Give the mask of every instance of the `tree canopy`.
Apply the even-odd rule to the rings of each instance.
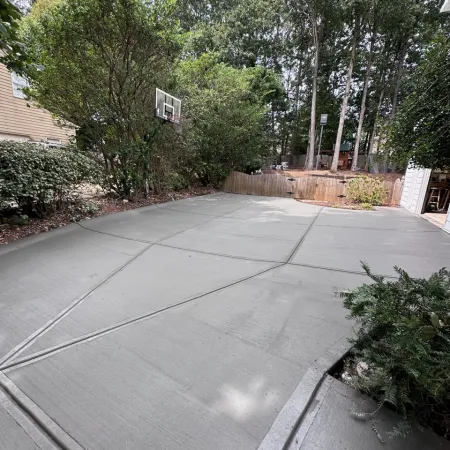
[[[255,170],[261,167],[261,159],[267,152],[268,143],[267,135],[264,131],[266,106],[270,98],[279,87],[279,82],[271,73],[259,68],[236,69],[224,63],[217,63],[217,55],[205,53],[199,58],[186,60],[181,63],[179,71],[179,83],[185,93],[187,113],[190,123],[190,136],[195,145],[197,157],[195,165],[199,177],[206,183],[216,183],[224,178],[229,172],[230,167],[243,171]]]
[[[19,40],[18,36],[21,13],[17,7],[8,0],[0,0],[0,63],[6,65],[9,70],[13,70],[19,73],[23,71],[28,60],[27,52],[23,43]]]
[[[410,160],[413,165],[429,168],[440,169],[450,169],[450,35],[442,33],[438,35],[427,51],[424,59],[419,66],[410,83],[410,93],[404,101],[391,131],[390,142],[395,157],[402,162]]]
[[[279,160],[281,155],[304,154],[307,168],[313,168],[318,146],[320,113],[328,113],[328,122],[323,133],[322,149],[334,153],[334,170],[342,143],[350,143],[354,148],[353,170],[358,170],[358,154],[376,153],[387,161],[392,158],[404,163],[411,150],[427,148],[421,163],[437,164],[446,146],[447,132],[442,131],[444,122],[434,123],[436,134],[412,141],[438,114],[437,102],[422,108],[425,117],[421,123],[407,109],[425,95],[419,93],[439,71],[443,57],[436,54],[439,42],[447,39],[446,17],[439,15],[440,0],[369,0],[309,0],[302,2],[287,0],[233,0],[226,2],[215,0],[37,0],[20,26],[20,37],[27,46],[33,63],[44,65],[45,70],[31,70],[30,97],[64,121],[76,125],[78,147],[101,156],[111,188],[127,196],[163,185],[175,174],[189,180],[218,183],[231,170],[249,170],[267,160]],[[182,98],[183,112],[182,129],[160,123],[153,115],[156,86]],[[445,78],[441,80],[432,95],[446,92]]]

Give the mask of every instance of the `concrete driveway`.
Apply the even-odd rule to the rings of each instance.
[[[0,392],[0,432],[3,440],[2,449],[66,448],[103,449],[248,449],[257,448],[311,364],[352,332],[336,291],[358,286],[367,280],[358,261],[367,261],[375,273],[394,276],[393,265],[407,269],[414,276],[428,275],[449,263],[450,237],[431,224],[400,209],[383,209],[373,212],[326,209],[286,199],[243,196],[221,193],[125,212],[72,225],[0,248],[1,315],[0,320],[0,383],[9,395]]]

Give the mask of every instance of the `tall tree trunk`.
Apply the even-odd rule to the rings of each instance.
[[[363,154],[366,154],[369,142],[370,134],[370,133],[368,130],[365,134],[365,136],[363,146]]]
[[[272,103],[271,120],[272,142],[272,146],[273,156],[276,157],[277,157],[277,144],[275,134],[275,108],[273,104]]]
[[[291,140],[291,153],[293,153],[298,140],[299,129],[300,123],[301,114],[300,105],[300,86],[302,82],[303,78],[304,42],[303,32],[300,39],[300,48],[298,62],[298,70],[297,74],[295,91],[294,100],[294,117],[292,133]]]
[[[317,91],[317,81],[319,62],[319,39],[318,34],[316,14],[314,9],[312,9],[311,14],[311,20],[312,24],[313,34],[315,49],[315,57],[313,74],[312,85],[311,117],[310,122],[309,138],[309,142],[306,161],[306,170],[312,170],[314,166],[315,143],[316,121],[316,113]]]
[[[398,97],[402,78],[403,72],[403,66],[406,56],[408,48],[408,43],[409,39],[406,39],[402,46],[401,53],[399,57],[398,65],[396,74],[394,90],[393,98],[392,102],[391,119],[394,119],[396,114],[398,102]]]
[[[367,172],[368,172],[369,168],[369,160],[370,148],[370,144],[371,144],[374,132],[374,128],[372,127],[373,128],[369,131],[368,132],[366,136],[366,144],[365,155],[366,159],[365,160],[364,171]]]
[[[298,113],[299,109],[300,93],[300,87],[302,79],[303,54],[303,41],[301,44],[300,53],[301,57],[299,58],[298,67],[298,71],[297,75],[295,91],[294,104],[294,110],[295,118],[297,118]]]
[[[365,115],[368,86],[370,78],[372,66],[373,53],[376,35],[375,30],[375,22],[372,28],[372,30],[369,53],[365,77],[362,98],[357,132],[356,136],[352,162],[351,171],[356,171],[357,167],[358,158],[361,138],[362,131]]]
[[[369,160],[370,156],[373,152],[375,141],[377,137],[377,130],[379,114],[384,100],[384,95],[385,91],[384,80],[385,79],[384,74],[383,74],[381,82],[381,91],[377,108],[374,121],[373,130],[369,146],[365,168],[366,169],[363,170],[368,171],[369,167]]]
[[[331,167],[330,171],[333,173],[337,172],[338,166],[339,156],[343,132],[349,97],[353,69],[356,52],[357,41],[358,35],[359,21],[356,19],[355,24],[352,47],[348,69],[347,76],[346,85],[343,99],[342,104],[339,124],[337,134],[333,158]]]

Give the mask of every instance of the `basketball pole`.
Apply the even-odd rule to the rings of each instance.
[[[318,170],[318,166],[320,158],[321,146],[322,141],[322,137],[324,125],[322,123],[321,125],[321,129],[319,141],[318,151],[316,163],[316,168],[314,169]]]

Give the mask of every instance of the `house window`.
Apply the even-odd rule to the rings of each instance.
[[[49,138],[47,138],[46,143],[48,148],[58,148],[62,147],[62,143],[61,140]]]
[[[11,75],[13,94],[14,97],[19,98],[25,99],[27,98],[24,92],[23,93],[23,89],[29,87],[29,84],[26,78],[23,77],[12,71]]]

